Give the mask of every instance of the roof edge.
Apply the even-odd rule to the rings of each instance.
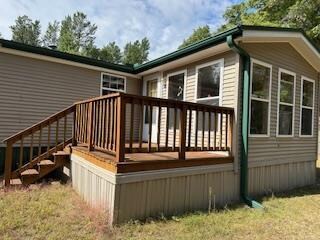
[[[244,30],[252,30],[269,31],[290,32],[297,33],[301,33],[310,43],[317,51],[320,55],[320,47],[316,45],[316,44],[305,32],[302,28],[297,28],[281,27],[263,26],[245,25],[240,25],[241,29]]]
[[[44,47],[40,47],[28,45],[26,44],[13,41],[10,40],[0,39],[0,46],[10,49],[22,51],[30,53],[37,54],[45,56],[57,58],[61,59],[80,63],[108,69],[132,74],[134,70],[132,66],[111,63],[104,61],[78,55],[63,52],[56,50],[49,49]]]
[[[237,26],[228,30],[202,40],[198,42],[192,44],[184,48],[175,51],[165,55],[158,58],[145,63],[134,67],[135,73],[140,73],[142,72],[158,66],[178,59],[194,53],[208,48],[214,45],[225,42],[228,35],[233,35],[237,37],[242,35],[242,31],[241,26]]]

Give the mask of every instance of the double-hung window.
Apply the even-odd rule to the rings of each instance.
[[[223,60],[216,61],[197,66],[196,73],[197,76],[196,99],[197,102],[211,105],[221,105],[222,88],[223,68]]]
[[[178,100],[183,101],[184,99],[185,89],[184,91],[185,85],[185,80],[187,72],[185,69],[184,71],[176,72],[168,75],[167,78],[167,87],[168,99]],[[170,108],[169,127],[169,128],[173,128],[174,124],[174,109]],[[176,127],[178,130],[179,126],[179,118],[180,114],[178,113],[177,112],[176,119]]]
[[[314,80],[308,79],[304,77],[302,77],[301,84],[301,112],[300,131],[300,135],[303,136],[312,136],[313,134],[313,126],[314,106],[314,96],[315,84]]]
[[[295,94],[295,81],[296,77],[295,73],[293,73],[283,69],[279,69],[278,90],[278,121],[277,132],[278,136],[294,136],[294,114]]]
[[[210,62],[200,65],[196,67],[196,77],[197,75],[196,84],[196,92],[195,94],[196,98],[196,102],[203,104],[213,105],[217,105],[217,106],[222,104],[222,92],[223,78],[223,74],[224,58],[216,61]],[[205,131],[209,131],[208,127],[209,115],[207,112],[205,115],[199,114],[199,115],[196,121],[198,121],[198,130],[202,131],[203,125],[202,127],[204,121]],[[219,127],[214,122],[211,126],[210,131]],[[213,117],[211,113],[211,119],[214,119],[214,115]]]
[[[119,76],[110,74],[102,73],[101,78],[101,95],[105,95],[116,92],[125,92],[126,90],[126,78],[122,76]]]
[[[257,60],[253,60],[251,66],[251,80],[252,78],[251,87],[251,98],[250,104],[251,108],[250,115],[250,135],[255,136],[269,136],[269,120],[270,112],[271,84],[271,80],[272,66]]]

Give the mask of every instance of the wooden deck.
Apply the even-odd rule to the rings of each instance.
[[[5,185],[9,187],[11,179],[22,177],[22,171],[39,168],[42,160],[54,160],[54,154],[71,144],[74,153],[95,164],[116,173],[121,173],[207,165],[221,164],[233,162],[232,151],[233,139],[233,128],[234,110],[230,108],[168,99],[164,99],[120,93],[115,93],[78,102],[34,125],[5,139],[6,147],[5,174]],[[19,147],[19,156],[13,155],[13,147]],[[23,150],[26,145],[30,152],[25,155]],[[13,163],[18,163],[17,169],[13,169]]]
[[[115,173],[123,173],[143,171],[166,169],[174,168],[189,167],[209,165],[214,165],[221,164],[232,163],[234,159],[232,156],[228,156],[228,153],[224,152],[200,151],[196,152],[194,151],[190,152],[186,152],[186,159],[184,160],[179,159],[177,152],[162,152],[140,153],[127,153],[125,156],[125,161],[121,162],[117,162],[115,156],[99,151],[89,151],[87,146],[83,146],[79,145],[81,146],[72,147],[72,153],[79,156],[92,163],[107,170],[111,171]]]

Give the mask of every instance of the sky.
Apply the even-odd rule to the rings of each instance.
[[[66,15],[70,15],[77,11],[81,11],[87,14],[89,20],[97,25],[98,29],[96,33],[96,46],[101,47],[109,42],[115,41],[121,48],[128,42],[147,37],[151,44],[149,60],[156,58],[173,51],[181,44],[183,40],[191,34],[194,28],[208,24],[213,31],[224,22],[223,15],[224,10],[229,6],[241,0],[135,0],[28,0],[0,0],[0,32],[3,38],[7,39],[11,39],[11,31],[9,26],[13,25],[17,16],[27,15],[33,20],[40,20],[42,33],[44,33],[49,22],[56,20],[61,21]]]

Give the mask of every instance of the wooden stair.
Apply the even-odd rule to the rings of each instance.
[[[47,175],[57,169],[65,165],[70,159],[70,154],[64,151],[59,151],[57,152],[52,154],[52,156],[47,159],[42,160],[39,162],[34,166],[31,165],[30,168],[27,169],[21,172],[18,177],[10,180],[10,185],[14,187],[25,185],[28,185],[34,183]]]

